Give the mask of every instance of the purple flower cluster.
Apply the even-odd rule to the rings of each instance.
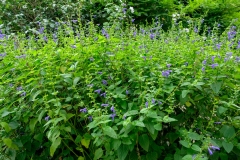
[[[173,70],[165,70],[167,71],[162,71],[162,76],[164,77],[168,77],[172,71]]]
[[[4,58],[6,55],[6,53],[2,53],[1,55],[0,53],[0,57]]]
[[[107,38],[105,39],[109,39],[109,35],[105,29],[102,29],[102,34]]]
[[[78,110],[82,113],[87,113],[87,111],[88,111],[86,107],[85,108]]]
[[[213,154],[216,150],[220,150],[220,148],[215,146],[210,146],[209,148],[208,146],[208,151],[210,155],[214,155]]]
[[[0,29],[0,39],[3,39],[5,37],[5,33],[4,35]]]
[[[211,68],[213,69],[219,65],[216,63],[209,66],[213,67]]]
[[[25,58],[26,58],[26,55],[24,53],[23,55],[17,56],[14,57],[18,59]]]
[[[111,113],[110,117],[110,119],[111,117],[113,122],[116,115],[116,112],[114,106],[113,106],[109,109],[112,111],[112,115]]]
[[[232,26],[230,30],[227,34],[228,34],[228,40],[231,40],[232,39],[236,36],[237,32],[235,31],[236,27],[234,26]]]

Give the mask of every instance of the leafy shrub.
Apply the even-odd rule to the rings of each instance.
[[[103,28],[99,34],[96,27],[92,22],[87,27],[82,27],[77,31],[65,24],[58,27],[58,31],[54,35],[43,32],[39,33],[39,40],[32,36],[25,40],[25,35],[11,36],[1,33],[1,40],[0,51],[1,55],[0,70],[1,79],[0,84],[0,133],[1,159],[16,159],[20,160],[29,159],[62,159],[66,160],[79,159],[141,159],[146,160],[167,159],[184,160],[193,159],[197,160],[214,159],[236,159],[240,154],[239,132],[240,125],[239,117],[240,101],[239,86],[240,54],[239,29],[234,26],[229,27],[219,38],[216,34],[219,30],[218,26],[214,26],[214,32],[205,36],[200,36],[195,24],[188,28],[183,28],[181,23],[172,26],[168,33],[164,32],[161,27],[136,29],[135,25],[131,25],[124,31],[114,25]]]

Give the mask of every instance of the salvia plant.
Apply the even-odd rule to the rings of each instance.
[[[240,43],[239,28],[231,25],[219,36],[219,26],[216,24],[209,34],[207,26],[202,35],[198,34],[201,23],[192,21],[187,28],[183,27],[181,22],[174,24],[168,32],[163,32],[161,24],[155,24],[151,27],[136,26],[132,20],[126,29],[118,28],[120,21],[100,28],[91,22],[82,26],[78,19],[78,27],[72,27],[73,23],[65,23],[59,22],[53,34],[48,34],[47,30],[40,23],[35,35],[27,37],[23,35],[9,35],[1,31],[0,38],[0,159],[35,160],[51,159],[66,160],[88,160],[97,159],[112,160],[119,159],[156,160],[160,159],[171,160],[178,160],[237,159],[240,155],[240,115]]]

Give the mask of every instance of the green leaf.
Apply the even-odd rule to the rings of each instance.
[[[154,125],[154,127],[157,131],[161,131],[162,129],[162,123],[157,123],[159,124]]]
[[[126,117],[138,114],[138,110],[133,110],[129,111],[124,114]]]
[[[145,127],[144,123],[141,121],[136,120],[131,123],[135,126],[144,127]]]
[[[182,93],[182,98],[185,98],[190,91],[188,90],[183,90]]]
[[[6,132],[10,132],[11,130],[11,129],[8,123],[4,122],[2,122],[0,123],[3,128],[4,128]]]
[[[212,84],[211,83],[211,87],[215,94],[218,94],[219,90],[220,91],[222,84],[222,82],[216,82]]]
[[[192,155],[186,155],[181,159],[184,160],[192,160],[192,158],[193,160]]]
[[[232,150],[234,145],[230,142],[229,143],[224,141],[222,143],[223,147],[227,153],[230,153]]]
[[[73,84],[75,87],[80,79],[80,77],[75,77],[73,81]]]
[[[129,151],[129,149],[127,145],[121,144],[121,145],[118,149],[117,151],[118,155],[118,159],[121,160],[125,160],[126,157]]]
[[[147,121],[146,123],[145,121],[145,125],[149,132],[149,133],[154,134],[155,129],[154,128],[154,124],[151,122]]]
[[[34,94],[32,97],[32,101],[35,101],[37,96],[43,91],[40,90],[35,93]]]
[[[95,152],[94,156],[94,160],[96,160],[102,157],[103,153],[103,152],[102,148],[98,148]]]
[[[151,152],[147,154],[146,157],[147,160],[157,160],[158,158],[158,154],[155,152]]]
[[[148,152],[149,146],[149,138],[147,134],[142,134],[144,135],[139,136],[139,143],[142,148],[146,151]]]
[[[84,160],[84,157],[80,156],[79,158],[78,156],[78,160]]]
[[[188,136],[190,137],[188,138],[191,138],[193,140],[200,140],[201,138],[202,137],[198,134],[194,132],[190,132]]]
[[[201,152],[201,149],[198,145],[194,144],[193,144],[191,148],[196,151],[199,152]]]
[[[167,115],[163,117],[163,122],[167,123],[169,122],[178,121],[176,119],[172,118]]]
[[[56,150],[61,143],[61,138],[59,137],[54,141],[53,142],[50,148],[50,156],[53,156]]]
[[[226,125],[224,125],[220,130],[220,131],[224,136],[226,138],[231,138],[235,136],[235,131],[234,127]]]
[[[75,143],[77,143],[81,142],[82,137],[80,136],[82,135],[78,135],[75,140]]]
[[[103,128],[103,132],[104,134],[109,136],[115,139],[119,138],[118,137],[115,131],[116,130],[114,130],[109,126],[104,126]]]
[[[113,141],[112,139],[113,149],[116,150],[120,147],[121,143],[121,141],[116,139],[114,139]]]
[[[184,140],[180,140],[179,143],[185,147],[188,148],[190,148],[190,143]]]
[[[84,139],[86,138],[82,139],[81,138],[81,143],[84,147],[85,145],[85,148],[88,148],[90,143],[90,139]]]
[[[10,112],[5,110],[4,112],[3,110],[2,117],[2,118],[14,112]]]
[[[9,138],[3,138],[3,140],[4,144],[8,146],[10,149],[12,145],[12,140]]]
[[[220,107],[219,106],[217,110],[220,115],[228,110],[229,109],[221,106]]]
[[[37,118],[34,118],[30,120],[29,127],[32,133],[33,131],[34,133],[34,129],[36,124],[38,120]]]
[[[42,110],[38,117],[39,124],[40,123],[41,123],[43,117],[46,112],[45,110]]]

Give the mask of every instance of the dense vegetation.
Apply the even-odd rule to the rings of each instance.
[[[163,29],[166,30],[172,27],[172,19],[176,19],[178,21],[184,21],[183,25],[187,26],[187,21],[191,18],[204,18],[204,23],[202,24],[212,28],[215,22],[221,23],[220,31],[224,31],[226,27],[228,27],[232,20],[240,17],[240,0],[179,0],[130,0],[126,1],[122,0],[66,0],[57,0],[59,1],[49,0],[40,1],[32,0],[0,0],[0,7],[1,11],[0,18],[0,29],[3,29],[7,33],[16,33],[20,31],[29,34],[34,33],[34,29],[38,28],[38,22],[44,23],[44,25],[48,27],[48,32],[53,30],[56,27],[59,20],[63,22],[79,19],[85,24],[89,21],[94,21],[95,24],[100,24],[101,26],[105,23],[111,23],[115,21],[131,22],[133,18],[136,24],[151,24],[153,19],[158,19],[160,24],[164,24]],[[180,15],[177,17],[172,17],[173,14]],[[240,25],[238,20],[235,25]]]
[[[21,160],[31,159],[36,160],[51,159],[58,160],[95,160],[100,159],[113,160],[117,159],[156,160],[160,159],[169,160],[231,160],[240,158],[240,38],[238,20],[224,19],[228,16],[232,18],[239,14],[237,1],[178,1],[156,1],[152,0],[120,2],[100,1],[57,1],[26,1],[17,1],[17,5],[12,6],[13,1],[0,1],[6,6],[2,8],[5,15],[1,17],[2,29],[0,33],[0,159]],[[23,14],[22,18],[14,19],[15,15],[19,10]],[[219,12],[216,8],[224,10],[231,9],[231,13]],[[222,21],[216,21],[219,15]],[[26,18],[26,14],[30,15],[31,19]],[[209,16],[214,13],[219,13],[215,16]],[[165,12],[158,13],[167,8]]]

